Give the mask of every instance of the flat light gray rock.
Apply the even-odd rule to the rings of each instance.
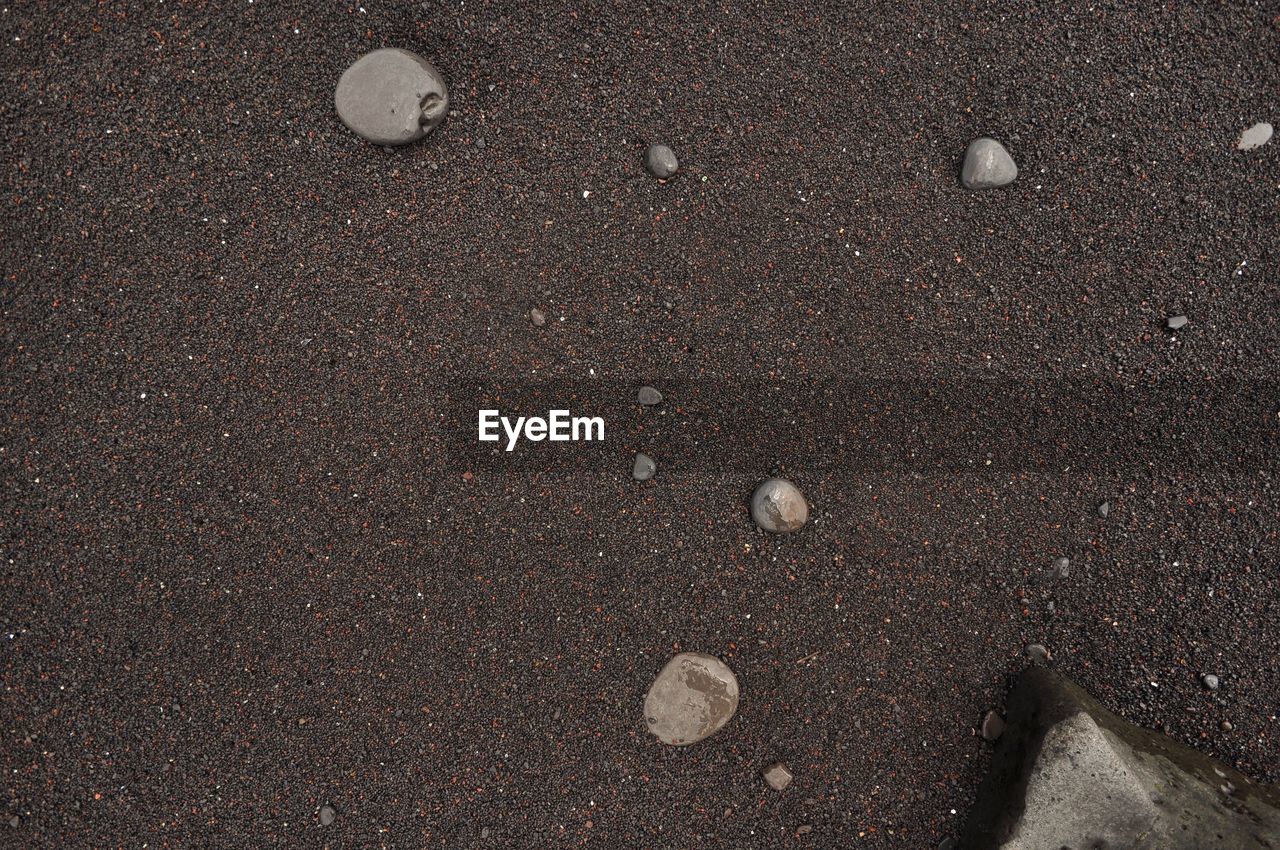
[[[341,75],[335,93],[335,107],[342,122],[362,138],[379,145],[404,145],[420,139],[437,126],[448,113],[448,94],[443,76],[424,58],[407,50],[384,48],[363,55]]]
[[[653,478],[656,472],[656,462],[646,454],[642,453],[637,453],[634,463],[633,470],[633,477],[638,481],[645,481]]]
[[[996,746],[990,771],[980,788],[960,845],[968,850],[1094,850],[1272,850],[1280,846],[1280,791],[1254,783],[1241,773],[1163,735],[1133,725],[1113,714],[1077,685],[1050,669],[1031,666],[1020,675],[1009,697],[1007,727]]]
[[[652,144],[646,152],[646,166],[652,175],[662,180],[669,179],[678,171],[678,159],[670,147],[662,144]]]
[[[672,658],[659,674],[646,695],[644,709],[647,728],[664,743],[671,745],[688,745],[704,739],[723,727],[735,713],[739,699],[738,683],[732,671],[716,657],[698,653],[680,653]]]
[[[1007,150],[997,141],[988,137],[982,137],[971,142],[966,152],[962,168],[961,177],[962,184],[968,189],[979,190],[1003,187],[1014,181],[1018,173],[1017,167]]]
[[[1251,150],[1262,146],[1269,142],[1273,134],[1273,126],[1267,122],[1258,122],[1243,132],[1239,139],[1237,146],[1238,150]]]
[[[754,491],[751,502],[751,510],[752,518],[759,527],[772,533],[789,533],[799,530],[808,520],[808,505],[801,491],[792,483],[784,479],[771,478],[761,483]]]

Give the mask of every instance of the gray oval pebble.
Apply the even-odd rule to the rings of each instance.
[[[448,113],[448,92],[443,76],[424,58],[409,51],[385,47],[362,56],[342,74],[335,92],[335,107],[342,122],[356,134],[375,144],[391,146],[407,144],[422,138],[439,124]]]
[[[319,808],[318,817],[319,821],[322,826],[328,826],[332,824],[336,817],[336,812],[334,808],[328,805],[325,805]]]
[[[662,393],[653,387],[649,386],[642,386],[638,392],[637,397],[638,403],[644,406],[652,406],[660,403],[663,399]]]
[[[1210,690],[1217,690],[1220,684],[1219,677],[1210,673],[1202,675],[1202,682],[1205,687]]]
[[[1189,320],[1187,316],[1183,315],[1177,315],[1168,318],[1166,321],[1166,327],[1171,330],[1177,330],[1187,325]]]
[[[670,147],[662,144],[652,144],[646,152],[646,166],[652,175],[663,180],[668,179],[678,171],[678,159]]]

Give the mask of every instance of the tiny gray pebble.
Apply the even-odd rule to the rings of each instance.
[[[487,839],[490,834],[490,829],[487,827],[483,827],[480,833],[480,839]]]
[[[641,453],[637,453],[633,468],[633,477],[638,481],[645,481],[651,479],[656,472],[656,464],[654,460],[645,454]]]
[[[529,317],[533,325],[538,326],[543,326],[546,322],[546,316],[539,308],[532,308],[529,313]]]
[[[1032,643],[1025,648],[1026,655],[1034,662],[1044,662],[1049,660],[1051,656],[1048,650],[1044,645],[1037,643]]]
[[[1070,571],[1070,560],[1066,557],[1059,557],[1053,561],[1053,568],[1061,578],[1068,578]]]
[[[1210,690],[1217,690],[1220,684],[1219,677],[1213,674],[1204,674],[1202,677],[1202,682],[1205,687]]]
[[[678,169],[678,160],[670,147],[660,144],[654,144],[649,147],[646,154],[646,165],[652,175],[663,180],[667,179],[674,175]]]
[[[1110,503],[1105,501],[1099,505],[1097,509],[1098,515],[1103,518],[1107,518],[1110,510]]]
[[[482,136],[481,138],[477,138],[474,144],[477,149],[483,150],[487,144],[485,140]]]
[[[1185,326],[1189,321],[1187,316],[1183,315],[1177,315],[1168,318],[1166,322],[1166,327],[1171,330],[1178,330]]]
[[[336,815],[335,809],[330,806],[326,805],[320,808],[319,813],[319,821],[322,826],[329,826],[334,822]]]
[[[967,189],[976,190],[998,188],[1013,182],[1018,173],[1017,167],[1007,150],[997,141],[988,137],[972,140],[966,151],[961,174],[961,182]]]
[[[1223,720],[1220,724],[1220,729],[1225,732],[1229,732],[1233,730],[1233,724],[1227,720]]]
[[[15,815],[9,819],[9,826],[12,828],[17,828],[20,824],[20,818],[16,815]]]
[[[798,827],[796,831],[796,835],[805,835],[810,833],[813,831],[813,827],[808,824],[803,824]]]
[[[663,399],[662,393],[650,386],[642,386],[637,395],[637,400],[639,404],[646,406],[652,406],[660,403]]]

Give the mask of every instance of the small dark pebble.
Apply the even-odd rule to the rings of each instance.
[[[981,730],[982,737],[989,742],[994,742],[1001,736],[1005,728],[1005,722],[1001,716],[994,710],[990,710],[985,715],[982,723]]]
[[[938,846],[938,850],[955,850],[957,845],[955,839],[951,837],[947,837],[942,840]]]

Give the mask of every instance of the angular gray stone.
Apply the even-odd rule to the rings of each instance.
[[[792,773],[784,763],[780,762],[775,762],[767,767],[762,773],[762,775],[768,785],[776,791],[782,791],[790,784],[794,777]]]
[[[1239,139],[1237,146],[1238,150],[1252,150],[1266,144],[1271,138],[1273,134],[1273,126],[1267,122],[1258,122],[1243,132]]]
[[[656,405],[663,400],[663,396],[661,392],[650,386],[642,386],[638,392],[637,397],[638,403],[644,406],[651,406]]]
[[[1038,643],[1029,644],[1025,649],[1025,653],[1032,662],[1048,662],[1051,658],[1051,654],[1047,648],[1043,645]]]
[[[342,74],[335,91],[335,107],[342,122],[362,138],[379,145],[403,145],[420,139],[437,126],[447,114],[449,98],[444,78],[426,59],[410,51],[384,47],[362,56]]]
[[[1109,502],[1103,502],[1098,506],[1097,511],[1101,518],[1108,518],[1111,506]]]
[[[669,179],[678,171],[678,160],[671,148],[662,144],[652,144],[646,152],[646,166],[652,175],[662,180]]]
[[[1070,568],[1070,560],[1066,557],[1059,557],[1053,561],[1053,568],[1060,578],[1069,578]]]
[[[1166,328],[1173,330],[1178,330],[1185,326],[1189,321],[1187,316],[1183,315],[1169,317],[1166,321]]]
[[[651,479],[656,472],[656,464],[654,460],[645,454],[641,453],[637,453],[634,463],[633,470],[633,477],[638,481],[645,481]]]
[[[723,727],[735,713],[739,699],[738,683],[732,671],[716,657],[698,653],[680,653],[672,658],[663,668],[646,695],[644,709],[647,728],[664,743],[671,745],[688,745],[704,739]]]
[[[1112,850],[1261,850],[1280,846],[1280,791],[1255,783],[1237,771],[1156,732],[1139,728],[1113,714],[1077,685],[1049,668],[1029,667],[1019,677],[1008,700],[1008,725],[994,751],[991,770],[981,785],[960,845],[970,850],[1092,850],[1097,847]]]
[[[546,322],[546,317],[544,312],[537,308],[531,308],[529,315],[530,320],[534,326],[543,326]]]
[[[789,533],[799,530],[808,520],[808,505],[801,491],[792,483],[783,479],[771,478],[761,483],[754,491],[751,502],[751,510],[752,518],[759,527],[772,533]]]
[[[1002,187],[1014,181],[1018,172],[1016,165],[1006,149],[997,141],[988,137],[974,139],[968,146],[962,168],[961,177],[962,184],[968,189],[977,190]]]

